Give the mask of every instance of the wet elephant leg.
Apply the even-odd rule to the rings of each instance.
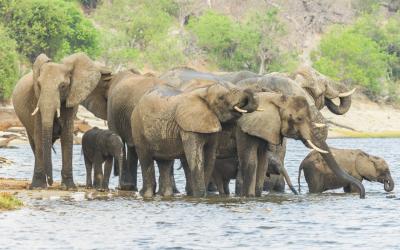
[[[35,160],[34,171],[30,188],[34,189],[39,188],[47,188],[47,184],[44,164],[43,153],[43,147],[39,146],[35,146],[37,147],[34,147]],[[34,137],[34,145],[42,145],[42,141],[41,132],[42,128],[41,123],[40,113],[39,113],[35,116]]]
[[[166,197],[169,197],[173,195],[173,185],[171,175],[171,170],[174,161],[162,160],[157,160],[157,164],[159,169],[160,176],[159,174],[159,194]]]
[[[113,165],[113,157],[109,158],[105,161],[104,168],[103,185],[104,186],[102,186],[104,190],[108,190],[109,188],[108,189],[109,184],[109,180],[111,173]]]
[[[242,132],[238,129],[236,133],[236,138],[238,155],[239,159],[239,173],[241,173],[242,184],[240,195],[245,196],[253,197],[257,194],[255,192],[256,190],[257,164],[258,157],[257,152],[258,147],[257,143],[254,143],[254,138]]]
[[[85,165],[86,169],[86,188],[91,188],[93,187],[92,176],[93,163],[92,162],[87,156],[84,156]]]
[[[217,136],[213,134],[209,135],[208,136],[207,143],[205,144],[204,149],[204,167],[205,177],[204,175],[205,181],[205,187],[207,187],[208,188],[213,172],[215,164],[216,156],[216,152],[218,143],[217,140]]]
[[[141,192],[140,190],[141,195],[145,198],[152,198],[155,193],[155,188],[154,186],[155,178],[154,159],[144,150],[138,150],[138,154],[140,163],[141,164],[142,174],[143,186]]]
[[[184,171],[186,182],[185,186],[185,190],[187,195],[192,195],[192,189],[191,176],[190,171],[186,158],[182,158],[180,159],[182,166],[182,167]]]
[[[78,109],[77,107],[72,108],[68,108],[61,104],[61,119],[63,122],[61,133],[62,162],[62,169],[61,173],[62,179],[61,185],[67,189],[75,189],[76,187],[74,183],[73,176],[72,152],[73,146],[73,141],[74,119],[75,115]]]
[[[177,189],[176,184],[175,178],[174,175],[174,161],[172,161],[171,170],[170,176],[173,189],[173,193],[176,194],[181,192]]]
[[[127,153],[127,162],[123,164],[122,171],[120,187],[121,190],[126,190],[137,191],[137,172],[138,160],[138,156],[134,147],[130,146],[127,146],[126,155]]]
[[[262,193],[267,172],[268,168],[267,153],[267,146],[264,142],[260,142],[262,143],[259,143],[259,147],[257,149],[257,170],[256,181],[256,185],[255,196],[260,197]]]
[[[94,162],[94,185],[93,183],[95,189],[102,191],[103,189],[103,182],[104,178],[102,168],[102,161],[96,160]]]
[[[224,180],[223,183],[223,188],[226,195],[230,195],[230,193],[229,184],[230,180]]]

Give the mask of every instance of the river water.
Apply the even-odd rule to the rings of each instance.
[[[239,248],[264,249],[268,247],[274,249],[346,249],[358,247],[362,249],[400,249],[400,151],[400,139],[330,139],[329,145],[339,148],[359,148],[371,154],[383,157],[390,165],[393,178],[397,186],[392,194],[384,192],[383,184],[363,182],[367,191],[365,200],[360,200],[357,194],[344,194],[339,190],[317,195],[307,193],[307,185],[302,177],[302,194],[296,196],[287,191],[283,194],[265,194],[262,198],[253,199],[212,197],[205,199],[189,199],[182,195],[165,201],[159,197],[146,202],[135,194],[115,195],[96,195],[96,193],[75,192],[66,197],[56,196],[24,199],[26,206],[19,210],[0,213],[0,249],[170,249],[222,249]],[[0,155],[16,161],[13,165],[0,167],[0,177],[31,178],[33,159],[32,153],[28,145],[22,145],[14,149],[0,149]],[[286,158],[286,166],[292,181],[296,184],[299,164],[309,151],[299,142],[290,140],[288,144],[288,152]],[[74,146],[74,177],[76,183],[85,184],[85,169],[79,146]],[[59,145],[56,145],[57,154],[53,155],[55,180],[60,179],[61,155]],[[177,187],[184,191],[184,178],[182,170],[176,170]],[[112,177],[111,186],[115,187],[118,178]]]

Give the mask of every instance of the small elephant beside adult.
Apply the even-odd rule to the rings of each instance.
[[[389,192],[394,189],[394,182],[391,176],[389,167],[385,160],[379,157],[368,154],[361,150],[343,149],[330,148],[339,164],[352,176],[360,181],[367,180],[367,181],[383,183],[385,191]],[[350,183],[342,180],[339,180],[327,166],[325,162],[319,154],[314,151],[308,154],[302,162],[299,168],[298,183],[300,192],[300,183],[301,171],[304,170],[305,177],[310,193],[320,193],[325,191],[339,188],[343,188],[345,192],[352,192],[356,191]]]
[[[94,127],[86,132],[85,133],[82,138],[82,148],[86,169],[86,187],[90,188],[94,187],[100,190],[108,190],[109,180],[114,160],[116,168],[122,168],[123,158],[123,151],[124,145],[120,137],[116,134],[109,130],[105,130]],[[92,171],[94,169],[94,180],[92,183]],[[104,164],[104,172],[103,169],[103,162]]]
[[[73,121],[77,111],[79,104],[86,101],[86,107],[98,117],[103,118],[104,112],[100,113],[95,109],[97,101],[105,97],[95,89],[100,89],[107,85],[111,72],[107,69],[98,65],[83,53],[76,53],[65,58],[59,63],[52,62],[45,54],[39,55],[34,62],[32,72],[22,77],[15,86],[12,96],[13,103],[16,114],[26,129],[30,145],[35,156],[34,171],[32,179],[31,188],[45,188],[53,183],[51,148],[55,140],[61,138],[62,158],[61,184],[65,188],[75,188],[72,171]]]

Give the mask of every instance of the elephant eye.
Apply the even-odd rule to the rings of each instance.
[[[224,100],[224,95],[219,95],[218,97],[218,101],[219,99],[220,101]]]

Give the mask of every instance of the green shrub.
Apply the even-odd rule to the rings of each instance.
[[[22,55],[28,57],[32,62],[37,55],[44,52],[49,56],[53,58],[58,59],[68,54],[79,51],[83,51],[94,57],[98,54],[98,33],[90,22],[84,18],[76,3],[72,2],[66,2],[62,0],[28,0],[20,1],[14,0],[8,2],[8,7],[2,17],[5,25],[8,30],[11,37],[17,41],[17,49]]]
[[[380,93],[383,89],[381,82],[387,80],[388,64],[390,56],[382,50],[378,43],[363,35],[355,33],[351,29],[340,26],[335,26],[322,38],[319,49],[312,54],[312,58],[314,62],[314,67],[320,72],[337,80],[341,80],[351,84],[357,84],[365,86],[371,91],[376,94]]]
[[[18,58],[18,54],[16,51],[16,46],[15,41],[10,38],[6,32],[4,27],[0,26],[0,99],[5,99],[9,98],[12,92],[14,86],[19,76]]]

